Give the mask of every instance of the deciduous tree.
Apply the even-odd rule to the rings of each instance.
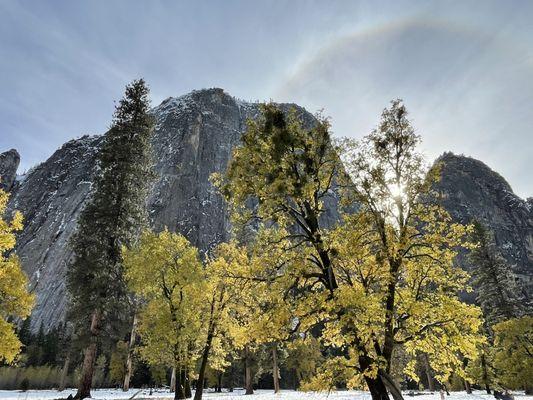
[[[123,249],[126,278],[131,289],[146,301],[139,313],[139,331],[142,341],[139,351],[141,356],[152,365],[165,365],[174,367],[176,371],[175,399],[187,399],[190,371],[199,351],[199,337],[202,326],[202,320],[205,316],[201,312],[207,301],[208,289],[198,251],[181,235],[164,231],[158,234],[144,231],[138,244],[129,249]]]
[[[206,372],[208,365],[213,369],[222,372],[227,363],[226,355],[230,350],[228,346],[234,347],[234,341],[232,336],[238,328],[239,311],[248,298],[247,294],[254,284],[244,277],[251,275],[249,274],[250,263],[246,248],[240,247],[234,242],[220,244],[207,262],[205,270],[206,288],[207,297],[202,312],[203,320],[202,339],[203,343],[201,353],[196,392],[193,399],[200,400],[202,396]]]
[[[453,223],[447,213],[429,199],[431,184],[437,175],[435,170],[428,171],[416,148],[419,141],[406,117],[406,112],[401,102],[395,101],[383,114],[379,127],[359,145],[347,140],[337,149],[330,142],[327,120],[319,117],[311,127],[305,125],[295,110],[286,115],[273,104],[264,106],[262,119],[250,123],[241,146],[235,150],[226,175],[215,180],[229,203],[236,226],[251,226],[260,249],[277,249],[277,257],[262,257],[260,276],[270,276],[269,292],[289,305],[295,331],[305,332],[323,324],[322,339],[325,345],[338,349],[342,356],[329,360],[320,376],[320,382],[333,381],[340,370],[344,380],[365,381],[374,399],[388,399],[387,387],[395,398],[402,398],[399,388],[390,375],[390,367],[395,347],[402,345],[414,360],[405,369],[410,374],[417,352],[429,354],[431,366],[444,380],[452,369],[460,368],[463,354],[472,355],[479,340],[477,331],[481,322],[479,309],[462,303],[456,295],[467,286],[468,275],[453,263],[457,246],[463,245],[467,227]],[[335,226],[325,224],[326,201],[330,207],[340,198],[349,211]],[[340,150],[344,163],[339,158]]]
[[[17,211],[9,221],[5,216],[5,213],[9,196],[7,193],[0,189],[0,338],[0,362],[12,363],[21,350],[21,343],[15,332],[15,324],[9,321],[10,318],[25,318],[29,316],[34,303],[34,296],[28,292],[28,281],[26,276],[21,267],[18,257],[14,253],[8,254],[14,248],[16,243],[15,233],[23,228],[22,219],[22,215]]]
[[[493,326],[495,337],[494,342],[495,350],[494,365],[497,371],[497,378],[501,386],[505,388],[514,390],[521,389],[525,390],[526,394],[533,395],[533,317],[529,316],[520,317],[501,322]]]

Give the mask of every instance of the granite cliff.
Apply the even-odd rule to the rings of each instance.
[[[15,183],[16,177],[16,173],[19,165],[20,159],[20,154],[14,149],[10,150],[0,154],[0,189],[10,191]]]
[[[232,150],[239,142],[247,120],[259,116],[259,104],[239,101],[218,88],[191,92],[184,96],[167,99],[152,110],[156,123],[152,144],[157,175],[148,204],[152,228],[159,230],[166,228],[181,232],[203,251],[228,238],[229,223],[224,202],[208,180],[212,173],[225,170]],[[32,290],[37,294],[37,302],[32,315],[32,329],[53,327],[64,320],[66,309],[65,273],[71,254],[67,243],[75,230],[77,218],[88,197],[96,170],[95,159],[102,136],[85,136],[66,143],[47,160],[16,179],[15,173],[19,162],[18,152],[11,150],[0,155],[0,174],[3,187],[12,193],[8,209],[21,211],[25,218],[25,229],[19,234],[16,251],[30,280]],[[442,194],[443,204],[457,221],[468,222],[473,218],[482,220],[494,230],[497,242],[520,280],[531,285],[533,277],[533,205],[516,196],[504,179],[477,160],[447,153],[440,158],[443,163],[442,178],[437,187]],[[297,107],[308,123],[312,123],[313,116],[295,105],[283,104],[281,108]],[[335,218],[333,210],[326,218]]]
[[[442,204],[456,221],[466,224],[477,220],[487,226],[493,233],[496,245],[500,252],[505,257],[512,269],[514,277],[522,291],[522,295],[531,301],[533,294],[533,197],[525,200],[516,195],[508,183],[504,178],[481,161],[468,157],[451,153],[444,153],[437,161],[442,162],[441,178],[435,186],[436,190],[441,193]],[[459,258],[460,265],[470,270],[469,259],[462,254]]]
[[[168,98],[152,110],[156,123],[152,143],[157,177],[148,202],[151,225],[154,230],[169,229],[183,234],[204,252],[229,237],[229,224],[224,201],[209,181],[211,173],[225,171],[232,150],[239,141],[248,119],[259,116],[259,104],[243,102],[232,97],[219,88],[193,92],[177,98]],[[78,216],[88,198],[97,167],[94,161],[103,136],[85,136],[66,143],[47,160],[14,181],[14,162],[3,164],[2,160],[12,159],[11,151],[0,155],[0,171],[2,179],[13,184],[6,186],[12,192],[8,209],[21,211],[25,219],[25,227],[18,237],[16,251],[31,282],[31,289],[38,295],[30,325],[34,331],[41,326],[46,330],[64,320],[66,309],[65,272],[72,254],[67,244],[75,230]],[[280,104],[281,109],[296,107],[308,123],[312,123],[314,117],[298,106],[291,104]]]

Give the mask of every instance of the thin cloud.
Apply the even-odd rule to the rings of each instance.
[[[361,136],[371,130],[389,99],[404,97],[430,158],[448,150],[474,156],[484,161],[508,179],[517,193],[525,197],[533,193],[528,150],[533,147],[531,132],[533,117],[529,109],[533,99],[533,28],[530,22],[533,15],[533,6],[522,2],[460,1],[431,2],[405,1],[301,2],[285,0],[261,3],[241,1],[173,2],[97,1],[85,2],[57,1],[52,5],[37,1],[16,2],[0,0],[0,85],[0,151],[14,147],[22,153],[22,170],[45,159],[66,140],[88,133],[102,133],[107,129],[113,110],[113,102],[120,97],[127,82],[142,75],[150,84],[155,104],[167,97],[206,87],[222,87],[234,96],[251,100],[271,99],[298,103],[313,111],[323,108],[332,117],[335,135]]]

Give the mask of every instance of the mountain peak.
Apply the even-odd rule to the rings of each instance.
[[[435,185],[435,189],[442,194],[442,204],[455,221],[467,224],[475,220],[482,222],[493,232],[496,244],[503,255],[513,268],[513,272],[517,278],[523,282],[526,287],[532,287],[533,263],[533,211],[532,202],[521,198],[514,193],[511,187],[503,177],[484,163],[474,158],[447,152],[440,156],[436,161],[441,163],[441,178]],[[460,260],[460,265],[469,269],[469,260],[463,256]]]
[[[16,174],[20,161],[20,155],[16,149],[11,149],[5,152],[0,153],[0,189],[7,191],[11,190],[15,182],[16,178]]]
[[[454,173],[466,176],[473,181],[479,182],[483,181],[485,185],[492,187],[493,190],[504,191],[515,194],[506,179],[483,162],[470,156],[460,155],[450,152],[445,152],[436,160],[449,168],[453,169]]]
[[[166,229],[183,234],[204,253],[220,242],[229,239],[230,223],[226,206],[223,199],[210,182],[212,173],[225,171],[233,150],[239,144],[249,118],[260,116],[260,104],[236,99],[220,88],[212,88],[193,91],[182,96],[168,98],[152,109],[156,122],[152,142],[156,177],[148,202],[151,228],[155,231]],[[12,186],[9,210],[18,209],[25,217],[25,229],[18,235],[16,251],[29,278],[32,289],[37,298],[31,321],[34,332],[42,324],[46,331],[64,321],[66,306],[65,272],[72,254],[68,243],[76,229],[78,217],[90,195],[92,183],[96,174],[97,151],[104,136],[84,136],[66,143],[47,160],[27,173],[24,182]],[[471,158],[447,153],[439,158],[443,165],[442,178],[438,185],[443,195],[444,206],[457,221],[469,222],[474,218],[489,222],[506,257],[514,265],[514,271],[528,279],[532,275],[533,257],[533,223],[524,201],[515,196],[506,181],[484,164]],[[297,109],[306,124],[317,123],[312,115],[296,104],[279,104],[282,110]],[[12,162],[10,171],[17,171]],[[334,207],[325,207],[330,213]]]

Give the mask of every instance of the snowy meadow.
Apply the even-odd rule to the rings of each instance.
[[[317,400],[371,400],[370,392],[349,390],[326,392],[304,392],[289,390],[283,390],[275,395],[272,390],[258,390],[252,395],[247,395],[244,399],[251,400],[298,400],[302,399]],[[54,390],[29,390],[28,392],[0,390],[0,400],[49,400],[61,398],[66,398],[70,395],[75,396],[76,389],[68,389],[60,393]],[[94,389],[91,398],[99,400],[129,399],[137,393],[139,389],[131,389],[126,392],[119,389]],[[471,394],[463,392],[451,392],[450,396],[446,396],[446,400],[491,400],[495,398],[491,395],[487,395],[484,391],[475,391]],[[242,399],[244,395],[244,389],[231,392],[216,393],[208,391],[204,392],[204,399],[221,399],[225,400]],[[167,391],[153,391],[151,395],[147,388],[136,395],[135,399],[172,399],[174,394]],[[436,392],[428,392],[411,396],[406,391],[404,395],[406,399],[413,398],[419,400],[440,400],[440,394]],[[533,396],[524,395],[522,391],[513,393],[515,400],[533,400]]]

